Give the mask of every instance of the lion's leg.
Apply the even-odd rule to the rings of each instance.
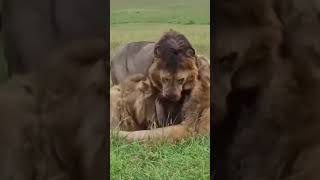
[[[193,134],[196,128],[196,130],[198,134],[209,134],[210,132],[210,108],[207,108],[207,109],[203,111],[202,115],[198,122],[196,127],[193,126],[195,126],[194,122],[190,121],[188,122],[184,122],[181,124],[170,126],[162,128],[158,128],[149,130],[134,131],[130,132],[126,131],[119,131],[119,136],[122,137],[126,138],[129,142],[136,141],[158,140],[178,140],[186,137]]]
[[[136,141],[158,140],[164,140],[162,139],[171,140],[178,140],[186,137],[191,134],[190,129],[189,131],[189,126],[178,124],[180,125],[175,125],[162,128],[158,128],[150,130],[132,131],[133,132],[123,131],[119,131],[119,136],[122,137],[126,138],[129,142]]]

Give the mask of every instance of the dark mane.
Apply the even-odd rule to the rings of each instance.
[[[164,68],[169,70],[170,71],[174,72],[184,63],[180,63],[181,61],[187,57],[194,56],[194,50],[191,44],[188,40],[184,35],[173,30],[170,30],[164,34],[160,40],[156,43],[155,50],[155,56],[159,58],[164,62],[163,64]]]

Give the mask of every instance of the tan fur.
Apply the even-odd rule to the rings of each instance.
[[[159,59],[155,58],[154,62],[149,69],[149,77],[151,81],[153,86],[159,90],[160,90],[161,94],[161,96],[166,96],[166,90],[171,88],[172,89],[176,89],[176,92],[173,93],[176,94],[178,98],[178,101],[181,97],[181,92],[184,90],[191,90],[194,86],[195,79],[197,78],[198,74],[198,70],[195,59],[194,61],[189,61],[190,67],[189,65],[187,69],[180,70],[176,73],[172,73],[166,70],[161,68],[161,59]],[[182,83],[178,83],[180,79],[184,79]],[[167,84],[165,83],[168,82]]]
[[[204,129],[201,127],[199,127],[200,120],[203,121],[210,121],[210,111],[207,110],[210,109],[210,75],[209,73],[209,77],[207,71],[203,71],[203,73],[199,73],[199,78],[195,81],[195,85],[191,92],[189,99],[187,99],[183,106],[182,110],[182,114],[183,122],[181,123],[189,123],[194,125],[195,129],[197,132],[199,128]],[[200,66],[200,70],[204,70],[205,69],[210,70],[210,65],[208,64],[202,64],[204,65]],[[209,113],[209,119],[206,120],[205,116],[207,118]],[[204,123],[205,124],[209,124],[210,127],[210,123]],[[203,58],[205,57],[200,57]]]
[[[128,141],[135,140],[157,139],[165,137],[165,139],[180,139],[184,137],[201,131],[210,132],[210,126],[210,66],[207,60],[203,57],[197,57],[195,51],[190,43],[183,34],[171,30],[165,33],[155,45],[153,57],[153,62],[148,70],[148,76],[155,91],[155,95],[159,100],[158,106],[156,108],[157,120],[161,123],[164,128],[160,128],[149,130],[129,132],[124,131],[120,131],[120,136],[127,136]],[[195,104],[198,108],[192,109],[192,108]],[[173,126],[166,127],[168,124]],[[184,118],[180,114],[185,115]],[[188,112],[190,108],[192,111]],[[174,119],[173,123],[170,122]],[[192,115],[197,114],[197,116]]]
[[[125,139],[129,142],[138,141],[158,141],[156,140],[175,141],[180,140],[187,137],[203,134],[209,134],[210,132],[210,107],[206,109],[205,109],[202,114],[198,121],[197,120],[196,128],[193,128],[195,124],[190,122],[190,121],[175,125],[165,127],[161,128],[157,128],[149,130],[131,131],[133,132],[125,131],[119,131],[119,136],[122,137],[127,138]]]
[[[110,113],[111,127],[113,129],[117,129],[131,131],[151,128],[156,121],[155,106],[155,97],[151,86],[150,81],[140,74],[130,76],[122,83],[118,86],[112,87],[110,91],[111,105]]]

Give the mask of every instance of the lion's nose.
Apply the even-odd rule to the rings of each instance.
[[[179,100],[179,96],[175,94],[166,94],[166,97],[168,100],[175,101]]]

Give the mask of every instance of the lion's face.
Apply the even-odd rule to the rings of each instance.
[[[179,101],[181,98],[184,90],[191,90],[193,87],[198,74],[197,59],[195,51],[188,40],[184,35],[171,30],[164,35],[156,44],[154,50],[154,60],[149,70],[149,77],[153,86],[160,91],[160,96],[168,100],[173,101]]]
[[[196,76],[196,71],[188,70],[182,70],[175,73],[170,72],[165,70],[161,70],[160,73],[160,82],[162,87],[161,91],[161,95],[165,98],[172,101],[178,101],[180,100],[182,95],[182,91],[185,90],[192,89],[193,86],[195,82]]]
[[[173,71],[167,68],[168,67],[162,64],[164,63],[162,59],[155,59],[154,63],[151,66],[149,70],[150,79],[153,86],[157,88],[160,92],[160,96],[168,100],[173,101],[178,101],[182,98],[183,91],[187,90],[191,90],[194,86],[198,75],[198,68],[196,64],[196,59],[190,58],[180,61],[176,69]]]

